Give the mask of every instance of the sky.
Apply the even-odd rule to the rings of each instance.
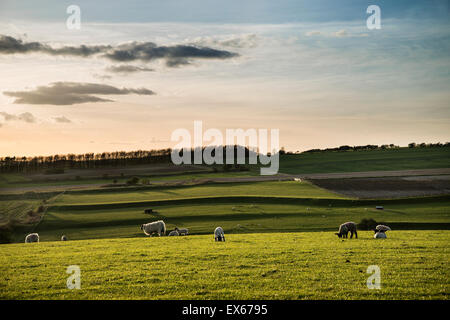
[[[128,1],[38,1],[20,1],[0,0],[0,156],[23,156],[165,148],[177,144],[170,140],[172,131],[183,127],[193,132],[194,120],[203,121],[203,129],[216,128],[225,133],[225,129],[280,129],[280,146],[293,151],[346,145],[387,144],[406,145],[410,142],[450,142],[450,1],[281,1],[251,0],[229,1],[202,0]],[[368,5],[379,5],[381,12],[381,29],[368,30],[366,23]],[[78,5],[81,11],[81,29],[67,29],[66,21],[70,15],[66,11],[69,5]]]

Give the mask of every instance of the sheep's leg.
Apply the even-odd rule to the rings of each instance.
[[[353,231],[350,231],[350,235],[351,233],[350,237],[352,240],[353,236]]]
[[[357,239],[358,238],[356,229],[355,231],[355,238]]]

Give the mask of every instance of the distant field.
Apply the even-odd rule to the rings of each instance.
[[[307,182],[287,181],[278,182],[277,181],[272,182],[234,183],[226,183],[208,184],[193,186],[165,187],[157,187],[128,192],[126,189],[120,189],[107,192],[96,192],[95,190],[80,192],[67,193],[57,199],[53,205],[80,204],[113,203],[124,202],[132,202],[158,200],[183,199],[187,198],[204,197],[229,196],[277,196],[288,197],[311,198],[343,198],[343,197],[315,186]]]
[[[80,239],[122,237],[141,237],[143,232],[138,227],[145,222],[163,219],[170,231],[176,226],[189,228],[191,234],[208,234],[219,224],[229,233],[278,232],[337,230],[339,224],[347,221],[360,222],[364,217],[387,223],[394,229],[439,229],[443,230],[450,229],[450,199],[445,197],[416,199],[371,201],[319,198],[315,199],[305,198],[232,196],[226,197],[164,200],[165,201],[103,203],[95,204],[78,204],[56,205],[50,207],[41,223],[32,230],[39,232],[42,241],[57,240],[65,233],[70,239]],[[143,213],[146,208],[151,208],[157,212],[151,215]],[[22,242],[25,234],[18,234],[15,240]],[[376,210],[375,205],[384,205],[386,210]]]
[[[450,168],[450,148],[446,147],[444,148],[406,148],[364,151],[306,153],[295,155],[285,155],[280,158],[280,172],[292,174],[313,173],[355,172],[368,171],[401,170],[443,168]]]
[[[59,190],[73,186],[90,186],[99,187],[100,185],[111,184],[115,178],[118,184],[125,183],[131,176],[135,176],[157,182],[184,181],[230,177],[250,177],[259,175],[259,168],[255,165],[249,166],[250,171],[236,172],[213,172],[211,167],[197,165],[193,166],[177,166],[166,164],[157,164],[153,165],[145,165],[120,168],[108,168],[76,170],[69,169],[63,174],[0,174],[0,194],[2,189],[10,191],[14,187],[18,191],[43,190],[47,191],[52,190],[52,186]],[[350,172],[406,170],[441,168],[450,168],[450,148],[405,148],[381,150],[342,152],[329,152],[307,153],[295,155],[281,155],[280,160],[279,172],[286,174],[304,174]],[[223,170],[219,165],[218,169]]]
[[[372,239],[372,232],[360,232],[359,239],[340,240],[330,232],[253,234],[229,234],[226,242],[214,242],[212,235],[200,236],[93,240],[0,245],[0,299],[406,299],[448,299],[450,292],[449,243],[450,231],[390,231],[387,239]],[[70,290],[66,288],[66,267],[77,264],[81,270],[81,290]],[[381,290],[369,290],[366,286],[368,265],[379,265],[381,272]]]

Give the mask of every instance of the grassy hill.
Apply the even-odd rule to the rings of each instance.
[[[429,169],[434,168],[450,168],[450,147],[433,147],[431,148],[408,148],[388,149],[340,152],[318,152],[289,155],[285,155],[280,158],[280,172],[292,174],[350,172],[397,170]]]
[[[212,235],[200,236],[122,239],[111,239],[0,245],[0,299],[448,299],[450,291],[450,271],[448,267],[450,231],[393,231],[388,234],[388,239],[374,240],[372,232],[360,232],[359,239],[340,240],[330,232],[253,234],[229,234],[226,242],[214,242]],[[66,289],[66,267],[77,264],[81,270],[81,290]],[[366,285],[368,265],[379,265],[381,272],[381,290],[369,290]]]

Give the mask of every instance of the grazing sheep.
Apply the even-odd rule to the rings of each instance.
[[[348,232],[352,233],[351,234],[350,238],[353,238],[353,234],[355,234],[355,238],[357,238],[357,232],[356,223],[352,222],[347,222],[345,223],[340,225],[338,233],[334,233],[340,238],[348,238]]]
[[[380,238],[384,239],[388,237],[386,236],[385,232],[380,231],[380,232],[375,233],[374,238]]]
[[[176,230],[171,231],[168,235],[169,236],[179,236],[180,235],[178,231]]]
[[[153,233],[157,233],[159,237],[160,236],[162,235],[164,236],[166,232],[166,228],[165,223],[161,220],[159,220],[157,221],[141,225],[141,230],[143,230],[145,234],[149,236],[153,234]]]
[[[28,234],[25,239],[25,243],[38,242],[39,242],[39,237],[38,233],[30,233],[32,234]]]
[[[61,240],[62,241],[67,241],[67,239],[66,235],[62,235]]]
[[[374,230],[375,233],[380,232],[386,233],[384,232],[388,231],[391,231],[391,228],[389,226],[383,225],[377,225]]]
[[[215,241],[225,241],[225,238],[223,229],[221,227],[217,227],[214,232]]]
[[[187,235],[188,235],[188,229],[186,228],[182,228],[180,229],[176,227],[175,229],[179,234],[180,236]]]

